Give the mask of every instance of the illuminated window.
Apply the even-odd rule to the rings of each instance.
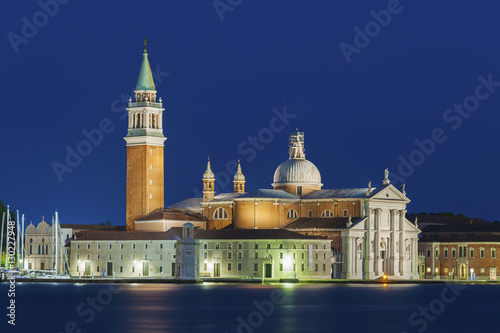
[[[485,269],[484,268],[480,268],[480,273],[484,273],[485,271]]]
[[[324,210],[321,215],[321,217],[333,217],[333,212],[330,210]]]
[[[294,209],[290,209],[287,214],[287,218],[290,219],[299,217],[298,216],[297,210],[296,212]]]
[[[228,219],[228,214],[225,208],[220,207],[216,209],[213,216],[213,219]]]

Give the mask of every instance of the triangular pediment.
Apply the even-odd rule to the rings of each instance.
[[[405,196],[407,195],[404,194],[395,187],[392,185],[384,185],[375,189],[375,190],[370,199],[384,200],[388,200],[395,201],[393,200],[403,201],[407,203],[411,201]]]

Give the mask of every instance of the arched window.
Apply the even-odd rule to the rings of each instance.
[[[38,245],[38,253],[40,256],[41,252],[41,245]]]
[[[29,240],[29,243],[33,243],[33,239],[31,237]]]
[[[32,255],[32,245],[30,245],[29,250],[29,254]]]
[[[228,219],[228,214],[225,208],[220,207],[216,209],[213,216],[214,219]]]
[[[321,217],[333,217],[333,212],[330,210],[324,210],[321,215]]]
[[[296,210],[292,209],[290,209],[287,213],[287,218],[290,219],[294,218],[298,218],[298,214]]]

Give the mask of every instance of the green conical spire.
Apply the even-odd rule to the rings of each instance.
[[[154,82],[148,58],[147,47],[147,37],[144,40],[144,48],[143,59],[140,70],[139,76],[136,87],[136,90],[155,90]]]

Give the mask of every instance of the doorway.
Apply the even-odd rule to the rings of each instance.
[[[214,277],[220,277],[220,263],[214,263]]]
[[[89,262],[85,262],[85,273],[83,273],[87,276],[90,276],[91,274],[91,263]]]
[[[265,278],[272,278],[272,264],[265,264]]]
[[[143,276],[149,276],[149,262],[143,262]]]
[[[464,264],[460,264],[460,279],[467,279],[467,274],[466,265]]]
[[[108,276],[112,276],[113,274],[113,264],[112,262],[108,262],[107,265],[107,270],[106,275]]]
[[[174,277],[175,275],[175,262],[172,262],[171,265],[171,276]]]

